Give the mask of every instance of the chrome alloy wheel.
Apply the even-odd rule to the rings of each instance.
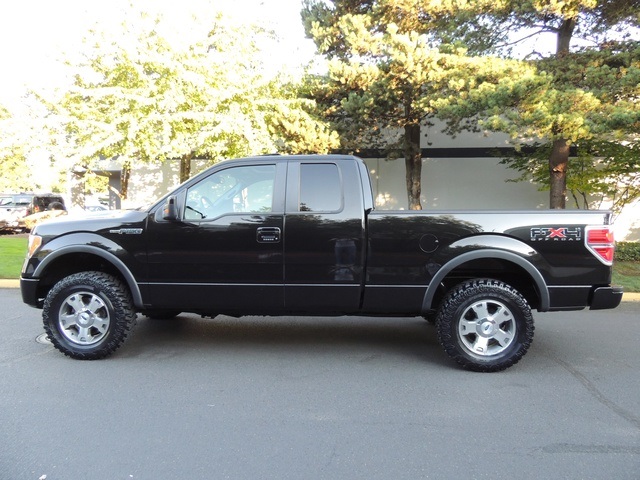
[[[462,344],[471,354],[482,357],[487,357],[497,355],[503,352],[509,347],[516,337],[517,333],[516,321],[511,311],[501,302],[494,300],[482,300],[471,305],[464,311],[458,323],[458,334]]]
[[[78,345],[86,346],[95,344],[101,341],[107,333],[109,329],[110,321],[109,309],[103,300],[98,296],[93,293],[80,291],[69,295],[62,303],[59,311],[58,320],[59,329],[66,339]]]

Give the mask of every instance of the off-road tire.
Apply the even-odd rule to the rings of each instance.
[[[448,293],[441,305],[436,321],[438,339],[447,354],[465,369],[482,372],[494,372],[503,370],[517,363],[526,353],[533,339],[534,331],[534,322],[530,307],[525,299],[517,290],[502,282],[489,279],[475,279],[460,284]]]
[[[49,292],[45,299],[43,311],[43,322],[45,330],[54,347],[69,357],[87,360],[100,359],[108,356],[118,349],[127,338],[135,325],[137,316],[129,290],[120,280],[106,273],[91,271],[73,274],[60,280]]]

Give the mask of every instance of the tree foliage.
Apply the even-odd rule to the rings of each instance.
[[[545,184],[550,190],[550,208],[565,207],[567,172],[582,169],[569,169],[569,152],[572,145],[585,145],[580,152],[596,152],[591,146],[610,141],[612,150],[638,142],[640,97],[640,45],[638,38],[640,0],[565,0],[474,0],[417,1],[413,0],[307,0],[303,14],[308,35],[313,37],[320,52],[330,59],[329,74],[318,97],[325,106],[327,113],[340,129],[345,143],[356,142],[366,145],[362,132],[377,135],[393,127],[402,131],[408,167],[410,154],[419,146],[416,119],[423,125],[435,117],[446,120],[452,134],[464,129],[482,128],[510,133],[515,146],[534,141],[549,145]],[[550,54],[532,51],[525,59],[512,58],[522,39],[543,33],[556,35],[556,50]],[[419,182],[418,172],[411,173],[407,168],[410,203],[416,200],[409,178]],[[530,167],[520,171],[539,171],[537,159],[532,157]],[[577,48],[573,45],[578,38],[590,46]],[[587,161],[583,153],[581,164]]]
[[[384,146],[390,157],[403,156],[405,160],[408,203],[409,209],[421,209],[421,172],[422,164],[421,147],[422,127],[435,117],[446,104],[450,115],[464,111],[466,107],[457,102],[442,102],[448,91],[457,94],[463,89],[473,89],[477,83],[490,82],[496,84],[511,76],[528,76],[528,66],[496,57],[491,61],[467,56],[466,50],[439,44],[423,29],[411,31],[415,23],[410,15],[390,18],[395,6],[401,6],[403,2],[380,1],[334,1],[331,6],[324,2],[309,0],[303,14],[308,34],[316,41],[319,51],[328,57],[328,76],[312,78],[310,93],[324,108],[325,114],[341,133],[343,148],[354,150],[365,147]],[[445,8],[439,3],[428,4],[429,12],[436,14]],[[477,78],[471,78],[470,71],[477,73]]]
[[[38,156],[41,139],[40,121],[30,116],[22,117],[12,112],[0,104],[0,192],[11,193],[28,192],[43,189],[42,176],[43,172],[47,173],[49,165],[34,165],[34,161],[30,160],[34,155]],[[54,191],[56,186],[54,181]]]
[[[181,181],[189,177],[191,158],[205,158],[213,162],[225,158],[281,151],[292,152],[324,152],[337,145],[337,136],[317,119],[314,102],[298,98],[296,84],[282,76],[268,75],[261,44],[271,34],[262,29],[238,24],[219,14],[213,19],[208,37],[185,47],[176,46],[157,32],[157,20],[142,17],[127,25],[115,40],[96,33],[87,39],[89,48],[83,61],[71,66],[75,71],[73,86],[58,100],[40,97],[50,110],[50,124],[56,132],[53,143],[56,158],[91,169],[98,160],[119,157],[123,162],[123,186],[122,197],[126,197],[127,177],[133,163],[181,159]]]
[[[638,1],[609,1],[579,0],[568,2],[539,1],[496,4],[482,13],[485,36],[482,42],[475,42],[473,35],[475,28],[458,25],[462,30],[458,31],[473,50],[487,52],[492,51],[507,55],[511,53],[510,47],[519,43],[509,41],[508,32],[527,27],[533,36],[544,32],[554,34],[556,39],[556,51],[545,57],[532,51],[528,61],[537,71],[537,84],[505,92],[501,100],[493,94],[474,105],[467,105],[465,111],[485,119],[483,125],[494,130],[509,132],[516,143],[534,140],[549,144],[547,179],[543,184],[550,189],[550,208],[564,208],[567,190],[567,175],[582,169],[570,168],[570,145],[583,145],[581,152],[590,151],[589,144],[607,142],[637,142],[640,123],[640,55]],[[578,39],[591,42],[588,47],[577,47],[573,44]],[[462,119],[456,112],[448,118],[459,123]],[[586,157],[582,156],[579,163],[584,164]]]
[[[640,197],[640,145],[636,142],[587,141],[580,143],[576,150],[576,154],[570,163],[567,179],[568,194],[579,208],[586,209],[607,207],[618,213],[627,205]],[[538,145],[533,154],[525,156],[519,155],[502,161],[519,172],[519,177],[512,181],[523,181],[534,180],[540,189],[549,189],[548,158],[550,151],[550,145]]]
[[[23,154],[19,146],[15,144],[15,138],[3,134],[0,138],[0,192],[9,192],[17,188],[22,189],[27,180],[28,174]],[[0,105],[0,130],[5,131],[11,127],[12,116],[8,109]]]

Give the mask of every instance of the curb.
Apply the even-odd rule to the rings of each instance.
[[[15,289],[20,288],[20,283],[18,279],[0,279],[0,288],[13,288]],[[640,293],[628,292],[630,293],[624,293],[622,301],[625,302],[640,302]]]

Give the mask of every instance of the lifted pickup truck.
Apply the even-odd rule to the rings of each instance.
[[[173,317],[184,311],[205,315],[348,315],[424,317],[436,324],[438,338],[446,353],[466,369],[497,372],[518,362],[533,341],[534,325],[531,309],[549,311],[614,308],[621,302],[622,288],[610,286],[614,244],[609,211],[467,211],[451,212],[375,211],[368,171],[361,159],[352,156],[314,155],[246,158],[219,163],[188,181],[146,210],[97,213],[88,218],[54,220],[38,225],[31,234],[21,279],[23,301],[43,310],[44,329],[56,348],[72,358],[93,359],[105,357],[119,348],[134,326],[138,313],[152,317]]]

